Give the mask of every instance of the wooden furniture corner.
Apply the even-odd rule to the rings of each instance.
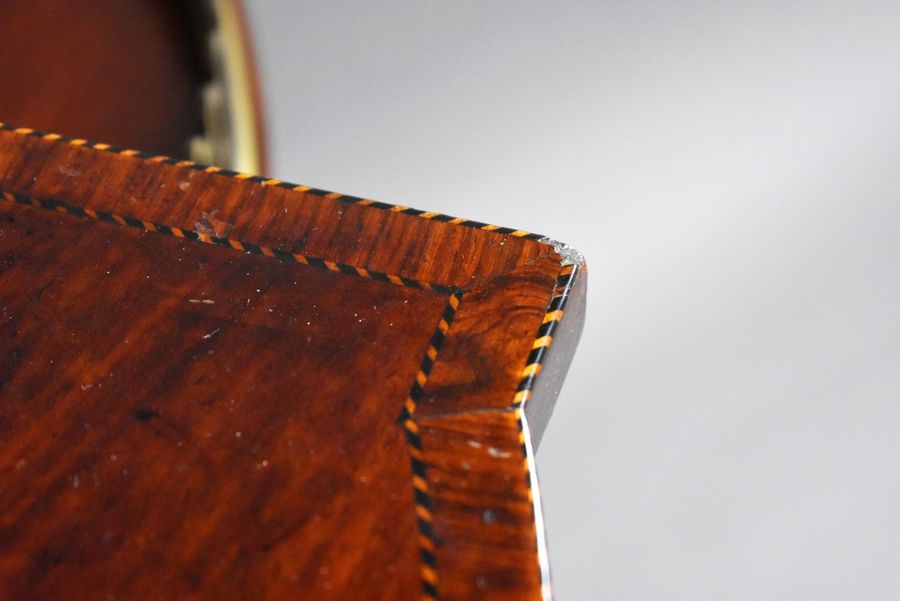
[[[586,269],[580,255],[539,235],[121,148],[3,125],[0,134],[0,599],[547,599],[549,580],[532,449],[544,428],[580,334],[584,311]]]

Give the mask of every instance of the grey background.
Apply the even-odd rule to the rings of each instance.
[[[893,2],[370,2],[248,1],[268,102],[273,177],[545,233],[581,248],[590,264],[589,315],[581,346],[538,456],[557,601],[604,599],[900,599],[900,312],[900,4]]]

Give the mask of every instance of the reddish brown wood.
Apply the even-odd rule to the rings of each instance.
[[[0,95],[0,119],[120,145],[176,156],[187,156],[189,139],[201,130],[199,87],[204,78],[202,54],[205,38],[192,29],[191,17],[181,0],[42,0],[4,2],[0,19],[0,79],[3,91]]]
[[[0,499],[0,599],[192,598],[345,599],[541,599],[545,583],[534,503],[533,469],[523,415],[547,416],[574,348],[582,320],[583,265],[565,265],[553,245],[526,234],[321,191],[123,151],[83,145],[34,132],[0,129]]]

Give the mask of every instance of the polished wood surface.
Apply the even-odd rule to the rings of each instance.
[[[537,235],[78,140],[3,126],[0,137],[0,599],[542,599],[549,585],[528,425],[542,430],[580,333],[586,277],[583,262]]]
[[[190,138],[202,130],[200,88],[208,75],[203,52],[206,37],[194,26],[195,18],[186,7],[188,3],[172,0],[15,0],[3,2],[0,14],[0,119],[54,131],[64,131],[110,143],[187,158]]]

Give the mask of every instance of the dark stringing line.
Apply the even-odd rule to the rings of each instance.
[[[202,164],[191,161],[119,147],[103,143],[25,128],[18,128],[12,125],[0,122],[0,129],[49,141],[90,148],[102,151],[168,165],[172,165],[255,183],[265,186],[271,186],[313,195],[350,204],[355,204],[421,218],[436,221],[537,241],[543,240],[545,236],[507,227],[503,227],[404,206],[367,199],[265,177]]]
[[[0,194],[5,201],[63,213],[79,217],[113,223],[149,232],[155,232],[171,236],[228,248],[251,254],[269,256],[283,262],[304,265],[415,289],[432,291],[442,294],[453,294],[456,289],[451,286],[432,283],[332,261],[318,257],[292,252],[276,247],[271,247],[233,239],[216,236],[172,226],[75,206],[64,201],[52,199],[38,199],[0,189]]]
[[[419,541],[424,601],[438,601],[438,579],[436,561],[436,539],[434,535],[429,486],[427,476],[427,468],[424,460],[421,439],[419,435],[419,427],[414,418],[417,404],[457,310],[462,293],[456,292],[449,297],[440,320],[431,338],[427,349],[410,389],[398,420],[403,426],[411,462],[414,499],[416,516],[419,529]]]

